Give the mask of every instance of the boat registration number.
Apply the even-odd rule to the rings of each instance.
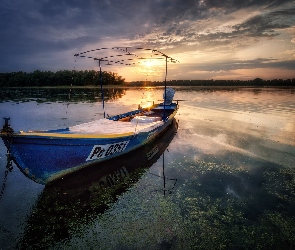
[[[97,159],[101,159],[112,155],[118,153],[123,152],[126,148],[129,142],[129,141],[130,140],[111,144],[99,145],[94,145],[86,161],[96,160]]]

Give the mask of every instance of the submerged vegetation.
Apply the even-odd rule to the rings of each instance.
[[[29,86],[32,87],[55,86],[69,86],[73,85],[78,86],[87,86],[89,85],[96,86],[100,84],[100,72],[93,70],[77,71],[63,70],[55,72],[49,71],[41,71],[37,70],[31,73],[23,72],[0,73],[0,87],[25,87]],[[102,81],[104,85],[121,85],[125,83],[125,79],[115,73],[111,72],[107,72],[103,71],[102,74]]]
[[[106,199],[106,190],[94,189],[92,185],[77,201],[76,205],[67,198],[62,198],[60,203],[55,202],[57,192],[49,192],[55,198],[39,202],[39,211],[35,210],[31,219],[31,227],[23,239],[25,244],[31,244],[33,239],[34,244],[56,244],[56,249],[62,248],[64,243],[62,239],[67,241],[69,249],[76,247],[93,249],[97,246],[103,249],[218,249],[292,249],[295,244],[295,215],[294,211],[295,201],[294,185],[295,175],[294,169],[263,165],[254,171],[231,165],[221,164],[200,160],[182,162],[175,161],[168,164],[169,176],[175,176],[179,177],[176,189],[171,189],[172,185],[167,178],[165,188],[171,190],[164,195],[161,189],[163,179],[156,177],[148,172],[144,173],[139,183],[133,183],[124,194],[119,195],[113,200]],[[40,232],[45,230],[44,239],[39,234],[37,240],[35,231]],[[61,212],[66,214],[62,222],[59,222]],[[44,228],[48,220],[52,220],[48,228]],[[66,197],[71,193],[67,192],[58,195]],[[112,234],[112,242],[108,239]],[[190,180],[184,177],[190,175]],[[54,234],[50,234],[52,227]]]
[[[181,230],[175,231],[176,236],[182,240],[176,243],[180,247],[195,249],[292,249],[295,244],[295,215],[294,211],[295,203],[294,183],[295,179],[295,171],[291,168],[273,167],[265,165],[253,171],[234,166],[219,164],[198,160],[195,162],[186,162],[185,167],[188,172],[193,176],[190,180],[185,182],[178,190],[175,198],[182,197],[182,199],[174,201],[178,204],[181,214],[185,215],[181,223]],[[180,169],[184,168],[176,168],[176,172]]]
[[[295,173],[294,169],[275,166],[264,165],[254,170],[250,170],[232,165],[222,164],[200,160],[189,160],[184,162],[172,162],[165,168],[170,169],[169,176],[178,176],[177,187],[171,193],[164,195],[161,191],[155,192],[156,187],[159,188],[161,180],[156,180],[151,177],[155,182],[148,182],[148,175],[140,182],[142,187],[139,192],[129,192],[114,206],[102,216],[102,220],[97,222],[90,230],[89,234],[82,236],[81,247],[89,242],[92,247],[99,243],[106,248],[115,249],[123,245],[127,249],[141,249],[149,245],[148,249],[267,249],[293,249],[295,242],[295,217],[294,208],[295,204],[294,187]],[[104,240],[105,234],[96,232],[97,228],[112,235],[114,239],[112,245]],[[97,237],[89,239],[95,232]],[[112,226],[104,222],[112,221]],[[190,175],[189,180],[184,176]],[[137,236],[140,231],[140,240]]]

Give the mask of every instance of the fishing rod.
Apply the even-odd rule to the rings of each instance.
[[[111,65],[115,64],[119,65],[132,66],[138,64],[142,62],[148,62],[144,60],[161,60],[165,59],[165,68],[164,91],[164,108],[163,121],[165,121],[167,117],[166,116],[167,83],[168,67],[168,62],[175,63],[179,63],[179,61],[167,55],[159,50],[148,48],[123,46],[123,47],[117,46],[119,47],[105,48],[106,47],[101,48],[93,49],[74,54],[75,58],[80,57],[85,58],[92,59],[99,62],[100,74],[100,84],[104,117],[105,119],[105,111],[104,96],[102,84],[102,65],[101,67],[102,62],[106,62],[105,65]],[[104,54],[105,51],[110,51],[116,54],[108,54],[102,57],[92,56],[88,55],[98,52]],[[150,57],[146,57],[146,53],[150,53]],[[135,53],[136,51],[140,51],[144,53]],[[124,53],[115,53],[118,51],[122,52]]]

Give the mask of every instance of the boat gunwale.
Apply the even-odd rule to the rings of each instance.
[[[114,134],[97,134],[91,133],[87,134],[83,133],[61,133],[41,132],[26,132],[20,131],[22,132],[13,134],[13,137],[20,137],[18,138],[25,137],[38,138],[63,139],[63,138],[68,139],[95,139],[116,138],[120,138],[129,137],[135,135],[135,133],[134,132],[130,132]]]
[[[116,139],[129,137],[137,135],[145,132],[135,132],[111,133],[84,133],[70,132],[67,127],[62,133],[55,132],[51,132],[55,130],[41,131],[19,131],[12,134],[5,133],[1,132],[0,137],[6,137],[11,136],[19,138],[46,139]],[[166,122],[174,117],[178,109],[178,104],[172,103],[175,105],[167,105],[166,108],[174,110],[167,118],[167,120],[161,125],[159,127],[163,126]],[[159,104],[155,104],[148,108],[140,109],[134,112],[142,111],[146,111],[155,109],[156,111],[160,106],[162,110],[163,108],[164,104],[160,103]],[[117,116],[114,116],[107,118],[108,120],[112,120]],[[124,113],[119,116],[126,115],[131,114],[129,113]]]
[[[94,166],[99,163],[107,161],[111,159],[113,158],[111,158],[103,158],[103,159],[88,161],[87,163],[87,161],[82,164],[78,165],[73,168],[69,169],[66,169],[60,172],[53,174],[49,177],[46,180],[43,184],[46,185],[49,183],[51,183],[56,180],[70,173],[72,173],[87,167],[94,165]],[[159,137],[171,126],[172,126],[174,120],[176,122],[175,118],[173,117],[170,118],[172,119],[168,119],[166,123],[163,124],[166,125],[163,130],[158,133],[155,137],[151,137],[148,139],[143,143],[142,143],[137,147],[128,149],[130,150],[125,151],[120,153],[114,157],[115,158],[122,156],[124,154],[129,153],[155,140]]]

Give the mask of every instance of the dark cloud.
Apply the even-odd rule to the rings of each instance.
[[[269,12],[262,15],[256,15],[236,25],[228,26],[229,31],[216,30],[209,32],[205,32],[199,33],[195,31],[195,27],[187,26],[183,26],[181,30],[178,25],[174,24],[169,27],[163,34],[162,38],[167,43],[171,41],[171,45],[178,46],[191,44],[195,42],[196,46],[188,46],[186,51],[195,50],[199,47],[204,49],[215,48],[219,50],[223,47],[232,48],[238,46],[241,48],[258,41],[261,38],[272,38],[280,34],[280,30],[292,27],[295,22],[294,15],[295,17],[295,12],[294,8],[292,9]],[[173,37],[175,36],[179,36],[182,38],[175,42],[174,40],[169,40],[169,37]]]
[[[154,19],[158,32],[150,41],[154,44],[161,46],[165,43],[174,46],[178,46],[187,45],[193,43],[198,43],[198,45],[218,47],[224,44],[231,44],[239,42],[243,47],[246,42],[246,38],[252,37],[257,41],[261,38],[270,38],[280,35],[280,30],[294,26],[294,18],[295,14],[294,9],[269,10],[271,7],[280,5],[282,6],[291,1],[208,1],[204,0],[201,5],[201,1],[190,1],[182,3],[182,7],[177,7],[181,5],[180,1],[170,1],[175,4],[169,6],[169,11],[170,15],[167,15],[167,11],[161,10],[158,14],[158,19]],[[247,7],[249,12],[254,11],[263,5],[265,10],[264,14],[258,14],[236,25],[228,26],[228,30],[215,30],[207,32],[201,32],[198,21],[217,19],[220,17],[220,22],[225,13],[229,14]],[[165,17],[161,18],[162,13],[166,13]],[[253,43],[253,40],[248,40],[249,43]],[[220,25],[217,21],[214,25]],[[177,39],[171,39],[171,37],[177,37]]]
[[[239,0],[227,0],[223,1],[215,0],[204,0],[205,3],[207,7],[212,8],[223,8],[228,10],[235,11],[238,9],[253,7],[257,8],[258,7],[263,7],[268,8],[276,6],[281,6],[287,3],[291,1],[287,0],[247,0],[243,1]]]
[[[290,60],[282,61],[271,58],[256,58],[258,59],[250,60],[240,60],[236,59],[223,61],[221,62],[207,63],[198,63],[188,66],[192,69],[202,71],[223,71],[247,69],[276,68],[291,70],[295,68],[295,60]]]
[[[275,36],[279,34],[276,30],[287,28],[291,26],[290,24],[281,22],[274,13],[270,13],[272,14],[264,15],[258,15],[253,17],[249,19],[245,22],[234,26],[232,27],[236,30],[232,33],[237,33],[242,34],[247,36],[260,37],[270,37]]]
[[[32,70],[40,69],[42,63],[48,65],[49,58],[55,54],[61,53],[65,57],[88,46],[94,46],[107,38],[113,41],[127,41],[131,44],[143,43],[152,47],[169,47],[171,52],[206,49],[227,49],[240,41],[241,46],[245,46],[245,37],[256,39],[266,37],[271,38],[277,36],[281,30],[294,25],[294,8],[283,8],[286,4],[292,2],[288,0],[226,0],[222,1],[216,0],[152,0],[148,1],[142,0],[82,0],[2,0],[0,4],[0,50],[1,56],[0,71]],[[199,22],[208,23],[222,18],[240,10],[251,11],[262,9],[266,14],[254,16],[238,24],[233,25],[227,30],[217,30],[212,27],[209,31],[203,30]],[[60,68],[66,64],[61,61]],[[39,65],[34,62],[40,60]],[[38,59],[32,61],[33,57]]]

